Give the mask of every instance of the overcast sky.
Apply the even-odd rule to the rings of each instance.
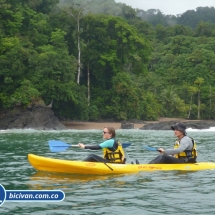
[[[118,2],[124,3],[132,7],[132,8],[136,8],[145,10],[152,9],[158,9],[163,13],[166,15],[174,15],[181,14],[187,11],[188,10],[194,10],[198,7],[207,7],[205,6],[211,7],[215,7],[215,0],[115,0],[115,2],[120,3]]]

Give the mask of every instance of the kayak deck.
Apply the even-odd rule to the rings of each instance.
[[[193,171],[206,170],[215,169],[215,163],[211,162],[202,162],[191,164],[188,163],[184,164],[117,164],[107,163],[107,164],[96,162],[73,161],[56,159],[52,158],[45,157],[32,154],[28,154],[28,159],[30,163],[35,169],[40,171],[55,172],[65,173],[82,174],[94,174],[98,175],[109,174],[116,174],[135,173],[145,171],[171,171],[175,170],[184,171]]]

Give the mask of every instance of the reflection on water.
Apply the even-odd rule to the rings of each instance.
[[[57,184],[58,186],[61,185],[66,186],[67,184],[76,183],[83,183],[91,181],[100,180],[106,180],[110,177],[106,176],[87,175],[70,174],[54,173],[45,172],[41,171],[36,171],[30,178],[31,186],[38,186],[42,187],[43,184],[46,188],[47,186],[51,189],[53,189]],[[45,188],[40,188],[43,189]]]
[[[35,173],[31,175],[30,180],[28,184],[29,185],[29,189],[36,189],[34,190],[41,189],[56,189],[56,187],[61,188],[67,188],[71,186],[71,184],[75,185],[76,183],[80,185],[81,184],[89,183],[98,181],[100,184],[106,182],[104,181],[109,181],[109,183],[115,182],[114,183],[114,187],[119,187],[125,184],[123,177],[124,178],[132,177],[136,178],[137,174],[122,175],[116,174],[118,175],[86,175],[72,174],[52,173],[41,171],[36,171]],[[148,182],[151,180],[147,179],[145,179],[140,181],[143,183],[144,182]]]

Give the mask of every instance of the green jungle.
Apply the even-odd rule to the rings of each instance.
[[[0,114],[19,108],[27,108],[34,104],[43,104],[47,105],[52,101],[52,108],[56,116],[62,119],[93,121],[104,120],[156,120],[160,117],[181,117],[189,119],[215,119],[215,7],[199,7],[176,16],[163,14],[160,10],[156,9],[147,10],[135,9],[125,4],[117,3],[113,0],[0,0]]]

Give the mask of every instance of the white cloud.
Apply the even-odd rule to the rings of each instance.
[[[158,9],[163,13],[166,15],[169,14],[174,15],[181,14],[187,11],[188,10],[194,10],[198,7],[215,7],[215,1],[213,0],[115,0],[115,2],[120,3],[118,2],[124,3],[131,6],[132,8],[136,8],[145,10],[152,9]]]

